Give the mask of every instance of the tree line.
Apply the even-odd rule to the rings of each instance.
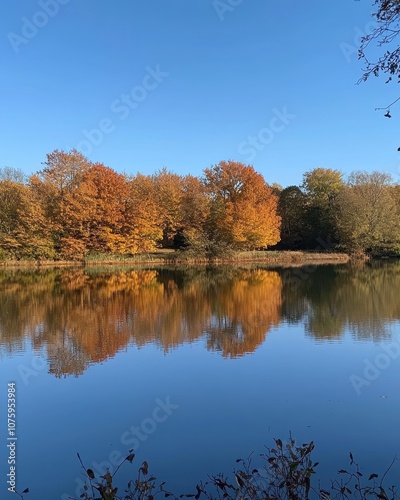
[[[233,161],[223,161],[204,170],[201,177],[173,173],[164,168],[152,175],[134,175],[121,174],[102,164],[91,162],[75,149],[68,152],[56,150],[46,156],[43,169],[28,178],[19,170],[8,167],[0,168],[0,259],[57,259],[80,260],[91,254],[109,254],[130,255],[153,251],[158,248],[174,248],[209,257],[224,255],[232,251],[272,248],[314,250],[321,247],[359,253],[398,253],[400,240],[399,210],[400,204],[400,188],[386,173],[353,172],[346,181],[338,170],[319,168],[304,173],[302,185],[283,188],[276,184],[270,185],[252,166]]]
[[[390,175],[376,171],[369,173],[361,171],[353,171],[345,181],[341,172],[331,169],[317,168],[304,174],[302,186],[290,186],[280,191],[279,195],[278,212],[282,218],[280,246],[284,248],[311,249],[317,246],[333,250],[338,249],[357,254],[388,255],[398,255],[400,248],[400,220],[399,216],[400,200],[400,185],[393,183]]]

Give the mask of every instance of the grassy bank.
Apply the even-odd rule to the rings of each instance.
[[[103,254],[90,255],[81,260],[3,260],[0,264],[2,268],[16,268],[67,267],[73,266],[78,267],[105,265],[174,265],[181,265],[228,264],[253,263],[261,263],[285,266],[334,263],[344,263],[350,261],[350,255],[343,253],[322,253],[302,251],[257,251],[233,252],[226,256],[210,258],[201,255],[165,249],[149,253],[130,256]]]

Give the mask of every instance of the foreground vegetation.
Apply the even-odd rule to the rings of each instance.
[[[307,500],[312,498],[327,499],[340,499],[357,498],[363,500],[369,498],[384,500],[392,500],[400,498],[397,487],[393,485],[386,485],[385,478],[394,465],[395,458],[382,475],[373,472],[365,477],[350,451],[350,463],[349,470],[343,469],[339,470],[335,479],[323,487],[312,480],[319,462],[313,462],[311,455],[314,448],[313,441],[299,446],[291,436],[286,444],[279,439],[275,439],[275,448],[266,448],[266,453],[261,455],[262,467],[254,468],[251,457],[246,460],[240,459],[236,460],[236,465],[231,478],[221,474],[210,476],[206,482],[201,482],[195,486],[195,492],[176,495],[168,490],[165,482],[158,483],[155,477],[149,473],[149,465],[145,460],[139,468],[136,479],[130,480],[122,492],[115,483],[115,477],[122,465],[126,463],[132,464],[135,456],[132,449],[129,454],[114,471],[107,471],[102,475],[98,475],[90,468],[86,467],[79,454],[78,456],[86,481],[79,498],[86,500],[152,500],[157,496],[177,499],[182,498],[232,499],[297,500]],[[19,496],[24,499],[24,494],[29,492],[28,488]],[[77,500],[77,497],[68,497],[72,500]]]
[[[90,262],[110,260],[155,260],[154,251],[180,250],[171,260],[189,261],[238,260],[238,253],[259,250],[307,250],[315,252],[344,252],[359,256],[370,255],[400,256],[400,186],[392,182],[390,176],[380,173],[355,172],[345,181],[339,171],[319,167],[304,174],[302,185],[283,188],[276,184],[269,184],[252,166],[232,161],[223,161],[205,170],[201,178],[190,175],[180,176],[164,169],[152,175],[131,176],[119,173],[104,165],[92,163],[76,150],[65,152],[56,150],[48,155],[44,168],[28,179],[20,171],[7,167],[0,169],[0,261],[67,261]]]

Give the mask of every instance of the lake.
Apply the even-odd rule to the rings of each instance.
[[[246,458],[253,452],[254,463],[276,437],[287,441],[290,432],[300,444],[314,440],[317,449],[313,452],[322,486],[342,468],[348,467],[350,450],[368,476],[372,472],[382,473],[400,450],[399,416],[400,412],[400,262],[367,263],[284,268],[244,267],[158,268],[98,268],[51,270],[0,270],[0,346],[2,402],[0,409],[2,436],[6,433],[7,382],[16,383],[16,479],[19,492],[29,486],[28,500],[66,499],[68,495],[80,497],[83,477],[77,455],[96,472],[114,469],[131,448],[137,454],[132,465],[126,463],[116,474],[121,491],[145,459],[156,478],[177,494],[195,492],[195,485],[209,474],[232,473],[237,458]],[[2,438],[0,498],[16,498],[7,492],[8,455],[7,440]],[[399,465],[388,476],[398,477]]]

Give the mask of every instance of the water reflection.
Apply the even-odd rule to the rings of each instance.
[[[46,350],[49,364],[49,372],[56,376],[81,375],[90,364],[105,360],[130,344],[141,346],[152,343],[167,351],[183,343],[204,339],[207,349],[218,351],[225,357],[235,358],[252,352],[263,343],[269,330],[283,321],[293,324],[303,322],[308,335],[320,341],[340,339],[348,329],[357,340],[371,339],[378,341],[390,337],[389,323],[400,318],[400,302],[396,292],[400,287],[400,263],[386,263],[382,264],[326,266],[279,269],[206,268],[183,270],[162,269],[120,270],[96,270],[0,271],[0,350],[7,355],[23,350],[26,342],[31,342],[35,350]]]
[[[391,334],[389,328],[391,322],[399,320],[400,316],[400,302],[397,292],[400,286],[400,263],[382,263],[374,262],[369,264],[356,264],[332,266],[312,266],[286,271],[281,275],[284,282],[282,308],[282,317],[291,323],[304,322],[307,334],[319,340],[329,340],[340,339],[346,330],[350,331],[356,340],[369,340],[380,341],[390,338]]]
[[[150,343],[156,344],[166,351],[181,344],[206,337],[208,349],[220,351],[223,356],[236,357],[255,350],[263,342],[270,327],[278,324],[281,301],[281,280],[277,272],[268,270],[208,269],[192,270],[188,272],[165,270],[135,270],[112,272],[93,272],[80,270],[52,271],[41,273],[17,272],[3,272],[0,276],[1,283],[0,318],[1,346],[9,353],[19,350],[28,337],[35,350],[46,348],[50,364],[49,371],[57,376],[68,374],[80,375],[90,363],[103,361],[131,343],[141,346]]]

